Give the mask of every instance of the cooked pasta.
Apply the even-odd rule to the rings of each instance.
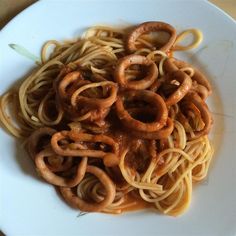
[[[121,29],[104,26],[96,26],[88,29],[80,38],[73,41],[61,42],[50,40],[42,48],[41,63],[18,87],[14,87],[0,97],[0,119],[7,131],[17,138],[23,141],[39,175],[48,183],[56,186],[64,199],[71,206],[85,212],[102,212],[118,214],[126,211],[152,207],[164,214],[175,216],[179,215],[187,209],[191,200],[193,183],[201,181],[206,177],[213,152],[208,136],[212,125],[212,116],[205,101],[212,91],[211,86],[207,79],[198,69],[187,63],[173,57],[175,50],[188,50],[199,45],[202,39],[202,33],[195,29],[186,30],[178,35],[174,27],[164,22],[145,22],[137,26]],[[194,34],[195,40],[190,45],[180,46],[179,42],[189,34]]]

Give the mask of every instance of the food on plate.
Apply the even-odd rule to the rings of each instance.
[[[208,136],[213,122],[206,100],[212,94],[212,88],[205,75],[192,65],[174,57],[175,50],[187,50],[198,46],[202,39],[201,31],[193,29],[185,31],[178,35],[174,27],[164,22],[145,22],[139,25],[122,29],[103,26],[90,27],[78,40],[60,42],[53,40],[47,42],[42,49],[41,62],[29,76],[2,96],[0,104],[0,119],[7,130],[18,139],[22,139],[39,175],[47,182],[57,188],[66,202],[71,206],[85,212],[121,213],[125,211],[147,208],[156,208],[160,213],[176,216],[184,212],[190,205],[193,184],[202,180],[206,177],[213,152]],[[185,46],[180,45],[180,41],[191,33],[196,38],[192,44]]]

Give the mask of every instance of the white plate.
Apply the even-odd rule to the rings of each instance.
[[[78,211],[69,208],[60,198],[53,187],[39,180],[30,160],[17,142],[0,129],[1,150],[0,161],[0,228],[7,235],[123,235],[225,235],[229,236],[236,235],[236,106],[236,24],[230,17],[206,1],[174,1],[142,0],[138,1],[106,0],[94,1],[83,0],[79,1],[40,1],[32,6],[12,20],[0,33],[0,90],[1,94],[15,81],[27,73],[35,65],[31,61],[17,54],[7,44],[14,43],[24,46],[38,56],[43,42],[49,39],[68,39],[77,36],[87,27],[96,24],[111,24],[120,25],[130,23],[138,23],[150,20],[158,20],[168,22],[173,25],[179,30],[190,28],[200,28],[204,35],[204,40],[199,48],[180,56],[198,66],[208,74],[213,86],[213,95],[209,101],[210,107],[214,115],[214,127],[212,133],[212,139],[216,150],[207,181],[194,188],[192,204],[188,212],[180,217],[176,218],[156,214],[148,211],[131,213],[117,216],[102,214],[90,214],[77,218]]]

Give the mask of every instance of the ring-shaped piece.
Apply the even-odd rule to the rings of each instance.
[[[209,132],[213,123],[212,117],[210,113],[209,109],[207,105],[201,98],[198,94],[194,92],[191,92],[185,96],[183,103],[183,105],[187,103],[192,103],[196,106],[199,111],[201,115],[201,117],[205,125],[204,126],[200,131],[194,131],[194,137],[192,137],[188,136],[189,140],[197,139],[198,138],[204,135],[207,135]]]
[[[118,96],[116,103],[116,111],[119,118],[123,124],[125,126],[133,130],[143,131],[148,132],[153,132],[161,129],[166,123],[168,115],[168,112],[167,107],[162,97],[159,95],[153,92],[146,90],[127,90],[129,91],[125,91]],[[146,123],[136,119],[132,117],[126,109],[124,103],[128,101],[129,102],[139,101],[143,101],[151,105],[152,108],[155,112],[155,116],[154,121]]]
[[[55,153],[50,147],[49,149],[45,149],[37,154],[35,158],[35,163],[37,170],[40,174],[42,178],[44,178],[47,182],[57,186],[69,187],[73,187],[79,184],[83,178],[85,174],[87,165],[87,158],[85,157],[81,159],[81,161],[76,170],[76,173],[74,177],[70,179],[56,175],[49,169],[45,161],[45,157],[49,157],[56,154]]]
[[[169,58],[165,60],[163,65],[165,73],[170,73],[178,70],[184,68],[189,67],[193,69],[194,71],[194,73],[192,77],[191,78],[193,82],[195,81],[200,85],[204,86],[208,92],[208,96],[212,93],[212,89],[211,85],[203,73],[199,72],[201,71],[186,62],[173,58]],[[204,91],[204,98],[206,95],[206,91]],[[194,85],[193,90],[195,90],[196,86],[195,87]],[[201,96],[201,93],[198,94]],[[198,92],[197,89],[196,92]]]
[[[70,156],[91,157],[103,159],[105,165],[109,166],[113,166],[118,165],[119,161],[118,156],[117,158],[118,152],[118,144],[111,138],[105,135],[100,134],[98,135],[94,135],[85,133],[81,133],[77,131],[73,130],[69,131],[64,131],[58,132],[53,135],[51,139],[51,145],[53,149],[58,155],[65,156]],[[80,145],[77,144],[82,142],[97,143],[102,143],[107,145],[111,147],[111,151],[107,152],[103,151],[104,150],[88,149],[81,149]],[[73,150],[71,147],[70,149],[70,145],[65,145],[64,149],[59,143],[63,140],[67,140],[72,140]]]
[[[209,95],[209,93],[208,89],[204,86],[200,84],[196,83],[197,84],[193,84],[192,89],[194,91],[204,100],[206,100]]]
[[[58,93],[60,97],[60,99],[67,100],[69,95],[70,98],[70,96],[67,90],[70,86],[70,90],[76,90],[78,88],[78,84],[81,84],[82,80],[84,85],[85,82],[80,72],[78,71],[73,71],[75,72],[71,72],[64,77],[59,83],[58,88]]]
[[[114,74],[115,79],[118,84],[122,87],[128,89],[133,89],[137,90],[146,89],[150,87],[157,78],[158,76],[158,69],[155,63],[151,60],[144,56],[132,54],[124,57],[119,60],[115,69]],[[137,80],[130,80],[132,81],[127,80],[125,74],[125,70],[132,65],[143,65],[149,67],[148,69],[149,69],[147,74],[143,79]]]
[[[169,24],[162,22],[155,21],[151,21],[149,22],[145,22],[141,24],[136,27],[129,33],[127,38],[126,45],[127,50],[131,53],[135,52],[137,49],[135,45],[136,40],[143,34],[149,33],[152,32],[158,32],[162,31],[166,32],[170,34],[170,38],[169,39],[164,45],[159,48],[158,49],[165,52],[169,50],[173,45],[176,39],[176,31],[174,27]]]
[[[136,130],[131,131],[131,134],[136,137],[139,138],[154,140],[161,139],[165,139],[172,133],[174,128],[174,124],[171,118],[168,117],[167,120],[166,125],[164,127],[157,131],[152,132],[138,131],[134,131]]]
[[[48,142],[50,145],[50,140],[52,135],[57,132],[56,130],[49,127],[43,127],[34,131],[30,136],[28,140],[27,146],[27,150],[31,158],[34,160],[37,153],[41,151],[42,150],[38,150],[38,147],[39,143],[41,147],[40,141],[41,142],[47,140],[44,138],[49,137]]]
[[[190,90],[192,86],[192,81],[190,76],[189,76],[185,73],[179,70],[166,75],[166,80],[169,82],[174,81],[178,81],[180,84],[177,89],[176,91],[175,91],[170,95],[168,97],[165,102],[166,102],[166,105],[169,106],[173,105],[179,102]]]
[[[113,83],[115,82],[107,81],[102,81],[102,82],[86,84],[77,89],[72,95],[71,98],[71,105],[76,108],[77,104],[82,104],[86,105],[86,104],[94,108],[107,108],[111,106],[116,100],[117,93],[118,89],[117,84]],[[83,96],[80,94],[84,91],[85,91],[90,88],[96,88],[99,87],[103,87],[107,89],[108,91],[108,96],[105,98],[101,98],[91,97],[93,98]]]
[[[55,155],[49,156],[47,159],[48,164],[49,164],[48,168],[53,172],[59,172],[66,171],[72,168],[73,164],[73,158],[71,157],[67,157],[65,158],[56,154]]]
[[[116,190],[115,186],[113,182],[110,178],[104,171],[97,167],[88,165],[85,173],[89,173],[96,176],[104,187],[106,192],[106,195],[105,195],[103,200],[99,202],[88,202],[82,199],[78,196],[74,194],[71,188],[64,187],[60,187],[59,189],[63,197],[69,205],[70,205],[75,208],[79,209],[84,212],[99,212],[101,211],[108,206],[113,202],[115,198]]]
[[[194,75],[191,77],[193,81],[195,81],[199,84],[205,87],[206,87],[209,92],[209,96],[212,92],[212,88],[211,85],[204,74],[199,70],[186,62],[173,58],[169,59],[174,62],[173,63],[179,68],[179,69],[187,67],[193,68],[194,72]]]

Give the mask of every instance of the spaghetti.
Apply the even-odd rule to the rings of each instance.
[[[39,174],[44,180],[58,188],[62,196],[68,204],[85,212],[94,212],[121,213],[125,211],[150,207],[156,208],[161,213],[176,216],[184,212],[190,204],[193,183],[200,181],[206,177],[213,152],[208,136],[212,125],[212,116],[205,101],[212,91],[211,86],[205,76],[197,69],[191,65],[172,57],[175,50],[187,50],[195,47],[202,41],[202,33],[194,29],[185,31],[177,36],[175,27],[163,22],[145,22],[140,25],[126,29],[120,29],[101,26],[92,27],[78,40],[61,43],[54,40],[49,41],[44,45],[41,55],[41,64],[17,87],[11,89],[0,98],[0,119],[7,131],[17,138],[26,140],[26,148]],[[196,40],[188,46],[177,45],[187,34],[194,34]],[[48,48],[53,48],[52,52],[48,54]],[[162,37],[163,32],[170,37]]]

